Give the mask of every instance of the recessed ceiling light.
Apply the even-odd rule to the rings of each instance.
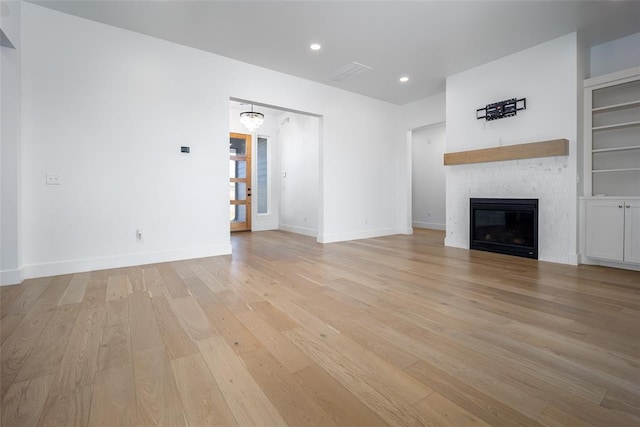
[[[408,82],[409,80],[410,79],[406,76],[402,76],[404,77],[400,77],[399,81],[405,83],[403,82]]]
[[[317,43],[314,43],[310,45],[310,49],[313,50],[319,50],[321,49],[321,45]]]

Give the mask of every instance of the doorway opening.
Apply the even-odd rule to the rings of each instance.
[[[230,152],[230,211],[231,231],[285,230],[318,238],[321,233],[322,202],[321,197],[321,116],[258,103],[252,101],[230,98],[230,149],[239,144],[245,144],[240,148],[249,155],[242,157],[238,151]],[[240,113],[252,107],[264,115],[264,123],[256,130],[250,133],[240,121]],[[241,138],[243,142],[234,143],[234,138]]]
[[[443,157],[445,149],[445,123],[439,123],[412,130],[411,137],[411,226],[417,228],[423,228],[441,230],[445,230],[446,216],[445,168],[443,164]]]

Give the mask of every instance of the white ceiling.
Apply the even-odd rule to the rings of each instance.
[[[397,104],[404,104],[445,90],[445,77],[577,30],[588,47],[640,31],[640,1],[482,1],[241,1],[219,1],[157,0],[125,1],[78,0],[70,1],[47,0],[32,2],[57,10],[185,45]],[[328,80],[334,72],[355,60],[373,69],[341,82]],[[308,48],[312,42],[322,43],[322,49],[314,52]],[[404,75],[411,77],[409,82],[402,84],[397,80]]]

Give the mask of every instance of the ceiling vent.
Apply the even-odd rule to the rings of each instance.
[[[336,82],[340,82],[353,77],[367,71],[369,71],[373,68],[360,63],[354,61],[342,67],[333,73],[329,78],[332,81]]]

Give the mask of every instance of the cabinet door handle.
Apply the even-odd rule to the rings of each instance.
[[[630,205],[626,205],[626,208],[629,209],[630,207]]]
[[[619,208],[623,208],[623,205],[619,205]]]

